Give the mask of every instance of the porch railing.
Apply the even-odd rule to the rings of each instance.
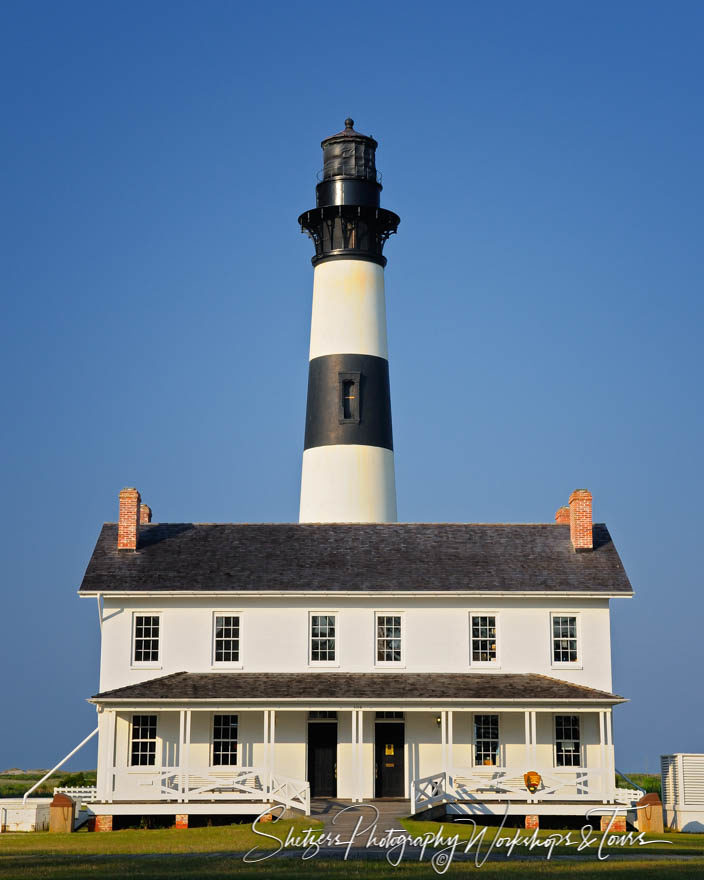
[[[93,786],[76,786],[74,787],[64,786],[53,788],[54,794],[61,793],[71,797],[80,808],[81,804],[89,803],[97,801],[97,788]]]
[[[218,769],[208,768],[183,768],[179,767],[163,768],[159,777],[160,793],[168,799],[174,799],[181,802],[196,801],[236,800],[280,803],[290,808],[302,810],[308,815],[310,808],[310,788],[308,782],[270,773],[260,768],[238,766]]]
[[[417,779],[412,782],[411,795],[414,813],[442,804],[454,802],[477,802],[507,800],[531,803],[560,800],[602,802],[612,802],[632,806],[642,794],[635,790],[617,788],[612,773],[603,768],[537,768],[542,780],[535,793],[529,792],[525,785],[523,768],[493,767],[457,768]]]

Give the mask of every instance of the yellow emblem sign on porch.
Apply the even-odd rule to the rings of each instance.
[[[541,784],[542,780],[540,774],[535,771],[529,771],[524,774],[524,780],[526,787],[531,794],[535,793]]]
[[[388,756],[393,756],[394,754],[394,745],[392,744],[386,744],[385,747],[385,755]]]

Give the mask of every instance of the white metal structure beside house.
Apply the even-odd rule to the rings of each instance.
[[[661,757],[662,798],[665,824],[675,830],[691,832],[704,832],[704,754],[678,753]]]

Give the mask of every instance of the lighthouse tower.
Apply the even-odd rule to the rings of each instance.
[[[376,140],[355,131],[353,119],[346,119],[344,130],[323,140],[323,176],[316,188],[316,207],[300,215],[299,223],[315,244],[314,277],[308,390],[299,520],[303,522],[393,522],[397,519],[388,362],[384,276],[386,258],[381,254],[387,238],[396,231],[401,218],[380,206],[381,185],[375,164]]]

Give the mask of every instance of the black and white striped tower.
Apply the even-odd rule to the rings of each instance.
[[[313,296],[308,393],[299,518],[301,522],[394,522],[397,517],[387,344],[383,245],[401,221],[397,215],[380,207],[381,182],[375,166],[376,140],[354,131],[352,118],[345,121],[345,130],[323,140],[323,175],[316,188],[316,207],[299,216],[299,224],[315,243]]]

